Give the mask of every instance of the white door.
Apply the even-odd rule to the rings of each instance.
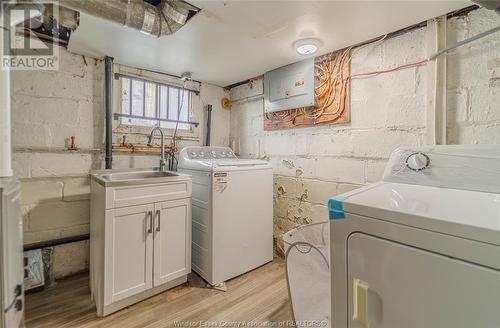
[[[348,273],[349,327],[392,328],[496,328],[500,327],[500,272],[470,263],[360,233],[355,233],[348,238]]]
[[[108,210],[106,226],[105,277],[106,281],[105,286],[105,305],[115,302],[149,289],[152,288],[153,247],[153,218],[154,204],[149,204]]]
[[[186,199],[167,201],[155,204],[154,229],[154,286],[158,286],[189,273],[191,269],[191,200],[188,198]]]

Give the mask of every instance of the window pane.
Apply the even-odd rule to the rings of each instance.
[[[186,121],[188,121],[189,108],[189,104],[190,92],[185,90],[181,90],[181,104],[180,115],[179,120]]]
[[[156,85],[153,83],[146,83],[145,86],[146,90],[145,95],[145,117],[153,118],[157,117],[156,110],[156,99],[157,101],[156,92]],[[156,121],[147,121],[149,126],[154,125],[156,125]]]
[[[162,105],[161,112],[161,118],[167,118],[171,120],[177,120],[178,92],[178,88],[172,87],[162,86],[162,97],[161,101]],[[160,122],[160,126],[163,128],[167,128],[174,129],[177,123],[174,122]]]
[[[159,117],[165,119],[169,118],[168,117],[167,115],[168,111],[168,101],[169,87],[163,85],[161,86],[160,87],[160,113]],[[160,127],[165,127],[165,122],[160,122]]]
[[[121,108],[121,113],[124,114],[130,114],[130,79],[126,78],[121,78],[121,97],[122,101]],[[128,118],[122,117],[121,119],[121,123],[124,124],[130,124],[130,119]]]
[[[143,94],[144,96],[143,87],[143,82],[136,80],[132,80],[132,89],[131,93],[132,99],[132,115],[141,115],[142,117],[143,112],[142,107],[143,109]]]
[[[190,106],[190,102],[191,92],[185,90],[181,90],[181,100],[180,98],[181,104],[180,115],[179,120],[184,121],[189,121]],[[190,128],[189,124],[179,124],[178,129],[188,129]]]
[[[152,117],[156,117],[155,109],[156,103],[156,97],[154,89],[155,85],[154,84],[138,80],[132,80],[131,82],[132,90],[130,94],[132,98],[131,101],[132,115],[141,116],[149,116],[149,113]],[[130,120],[130,124],[135,125],[148,126],[152,126],[157,125],[155,121],[136,119],[135,118]]]
[[[180,94],[179,89],[175,88],[170,88],[169,99],[169,118],[175,120],[177,120],[178,116],[179,96]]]

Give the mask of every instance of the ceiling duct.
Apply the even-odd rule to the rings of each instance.
[[[109,0],[105,1],[99,0],[59,0],[59,5],[74,10],[115,22],[142,32],[146,34],[153,35],[157,37],[173,34],[186,24],[187,21],[200,11],[200,9],[181,0],[164,0],[158,1],[156,5],[151,4],[151,1],[137,0]]]

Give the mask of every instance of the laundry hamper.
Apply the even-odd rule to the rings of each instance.
[[[318,223],[300,226],[289,231],[283,235],[283,239],[285,247],[286,274],[293,315],[294,319],[297,323],[297,327],[303,326],[308,327],[312,322],[321,323],[321,327],[330,327],[330,280],[329,257],[329,222]]]

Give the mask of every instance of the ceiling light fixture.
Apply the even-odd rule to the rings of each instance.
[[[304,38],[294,42],[294,47],[298,54],[306,56],[309,55],[316,53],[319,48],[321,44],[321,41],[317,39],[313,38]]]

